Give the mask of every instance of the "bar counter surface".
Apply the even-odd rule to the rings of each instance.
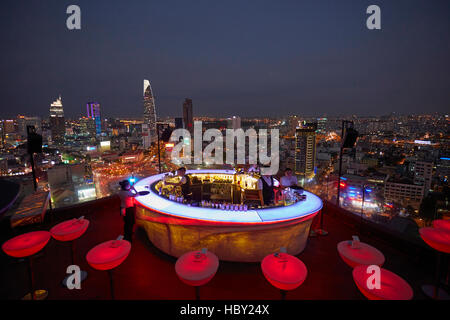
[[[174,257],[178,257],[189,251],[207,248],[218,256],[220,260],[248,262],[259,262],[268,254],[278,251],[282,247],[286,247],[289,254],[297,255],[305,248],[312,220],[322,208],[322,200],[314,194],[304,191],[307,199],[284,206],[266,207],[237,211],[195,206],[170,200],[159,195],[154,188],[155,184],[163,179],[164,174],[158,174],[138,181],[134,186],[137,191],[150,191],[147,195],[136,197],[136,218],[137,224],[145,229],[150,241],[162,251]],[[198,174],[235,175],[235,170],[188,170],[187,174]]]

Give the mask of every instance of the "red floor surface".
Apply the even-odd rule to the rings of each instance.
[[[112,199],[85,213],[86,207],[76,210],[68,215],[76,217],[84,215],[91,221],[88,230],[77,242],[77,252],[76,263],[84,270],[88,271],[88,277],[82,284],[81,290],[69,290],[61,286],[61,280],[66,276],[65,271],[70,262],[70,243],[64,243],[51,239],[48,246],[34,259],[36,288],[48,289],[49,294],[48,299],[110,299],[109,280],[107,272],[96,271],[87,264],[85,256],[90,249],[101,242],[114,239],[123,232],[123,222],[119,213],[117,199]],[[323,237],[310,238],[305,250],[298,256],[308,268],[308,275],[304,283],[297,289],[288,293],[286,299],[365,299],[353,282],[352,271],[340,258],[336,249],[337,243],[343,240],[350,240],[352,235],[358,234],[358,229],[343,223],[335,215],[325,214],[324,227],[330,234]],[[181,282],[176,275],[174,266],[176,259],[161,252],[149,242],[143,229],[137,229],[130,254],[123,264],[113,270],[116,299],[140,299],[176,300],[195,299],[195,290]],[[259,263],[240,263],[220,262],[218,272],[211,281],[200,289],[201,299],[228,300],[255,300],[279,299],[281,294],[264,279]],[[384,253],[387,261],[383,267],[394,272],[405,279],[413,288],[415,300],[425,298],[420,289],[421,284],[433,282],[433,265],[424,266],[419,259],[415,259],[407,254],[373,238],[360,235],[361,240],[374,246]],[[0,277],[0,299],[20,299],[27,291],[28,286],[27,263],[7,256],[2,252],[0,259],[1,264]],[[31,230],[48,230],[54,225],[69,217],[59,213],[59,218],[42,226],[36,226]]]

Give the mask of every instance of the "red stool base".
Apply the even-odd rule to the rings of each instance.
[[[48,291],[46,290],[35,290],[34,293],[34,300],[45,300],[48,296]],[[23,300],[32,300],[31,297],[31,293],[27,293],[22,299]]]
[[[438,300],[450,300],[450,296],[446,291],[441,288],[438,288],[437,296],[438,297],[434,298],[435,290],[435,286],[433,285],[423,285],[421,288],[425,295],[429,297],[430,298]]]

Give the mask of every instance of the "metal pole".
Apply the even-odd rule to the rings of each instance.
[[[433,299],[439,299],[438,295],[439,291],[440,281],[440,273],[441,257],[441,253],[437,251],[437,259],[436,270],[435,281],[435,285],[433,295]]]
[[[362,204],[361,208],[360,223],[360,234],[362,230],[363,214],[363,209],[365,197],[365,191],[366,185],[363,185],[362,194]]]
[[[343,152],[344,126],[346,122],[344,119],[342,122],[341,140],[341,144],[339,160],[339,170],[338,174],[337,197],[336,204],[339,208],[340,204],[340,186],[342,167],[342,158]]]
[[[32,258],[31,256],[28,258],[29,262],[29,284],[30,288],[31,300],[35,300],[34,279],[33,269],[32,262]]]
[[[196,300],[200,300],[200,288],[199,286],[195,286],[195,292]]]
[[[32,168],[32,174],[34,187],[34,191],[38,190],[37,189],[36,175],[35,171],[34,154],[35,153],[31,153],[30,155],[30,159]]]
[[[159,128],[159,124],[157,124],[157,137],[158,145],[157,143],[158,151],[158,159],[159,173],[161,173],[161,167],[160,150],[160,145]]]
[[[110,288],[111,298],[112,300],[116,299],[114,297],[114,290],[113,281],[112,270],[108,270],[109,277],[110,281]]]

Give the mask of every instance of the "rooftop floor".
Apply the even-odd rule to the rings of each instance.
[[[52,239],[42,252],[34,259],[36,288],[48,289],[48,299],[110,299],[108,274],[91,268],[87,263],[85,257],[87,252],[98,243],[113,239],[123,233],[123,222],[119,213],[119,202],[117,198],[111,198],[74,208],[56,211],[52,219],[43,225],[17,231],[18,234],[34,230],[50,230],[51,226],[69,218],[84,215],[91,221],[88,230],[77,242],[76,263],[84,270],[88,271],[88,278],[82,283],[82,290],[69,290],[61,286],[61,281],[65,276],[65,270],[70,264],[70,245]],[[288,293],[286,299],[350,299],[365,299],[354,283],[352,276],[352,269],[341,260],[336,249],[337,243],[343,240],[350,240],[352,235],[359,234],[358,229],[350,220],[342,218],[336,208],[329,207],[324,217],[324,227],[330,233],[326,236],[309,238],[306,248],[298,257],[304,262],[308,269],[308,275],[304,283],[297,289]],[[137,299],[184,300],[195,299],[195,290],[178,280],[174,267],[176,259],[163,253],[148,241],[145,231],[137,227],[130,254],[123,264],[113,270],[116,299]],[[212,280],[200,289],[201,299],[228,300],[257,300],[280,299],[280,293],[266,281],[262,273],[260,263],[234,263],[221,261],[218,272]],[[406,250],[402,250],[377,237],[361,234],[360,240],[374,246],[384,253],[386,260],[384,267],[404,278],[413,288],[415,299],[424,299],[420,285],[433,282],[434,260],[427,257],[414,256]],[[28,290],[27,262],[11,258],[0,252],[0,299],[20,299]],[[9,235],[3,242],[14,235]]]

